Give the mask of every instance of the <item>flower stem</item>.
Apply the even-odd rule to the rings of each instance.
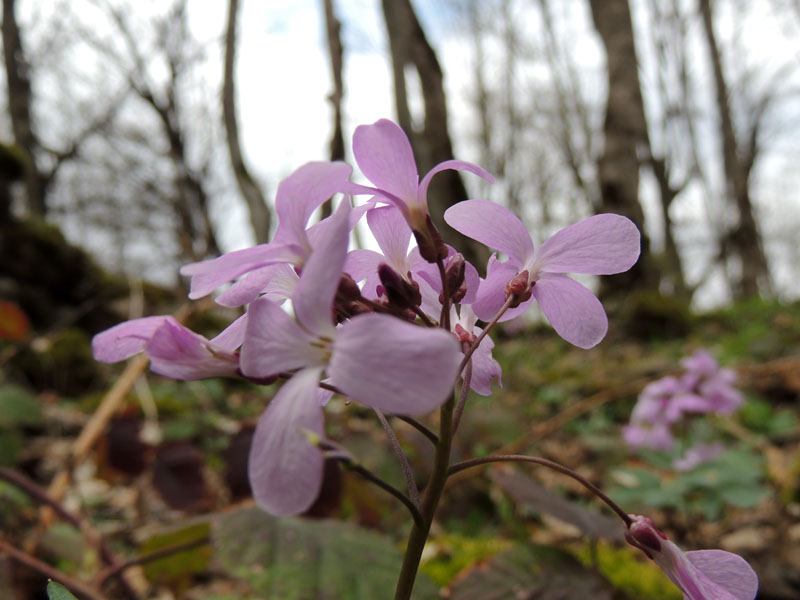
[[[623,521],[628,528],[632,522],[630,516],[596,486],[579,474],[565,466],[545,458],[522,455],[492,455],[468,460],[452,465],[449,469],[448,476],[472,467],[495,462],[524,462],[531,463],[546,467],[566,475],[579,482],[612,509]]]
[[[418,507],[420,503],[420,495],[414,477],[413,471],[403,450],[389,422],[384,414],[379,409],[374,409],[375,412],[388,437],[405,477],[409,495],[412,502]]]
[[[449,465],[453,431],[453,413],[456,399],[452,396],[440,407],[440,426],[439,439],[436,449],[433,470],[429,481],[424,491],[421,508],[422,517],[423,521],[421,525],[415,522],[410,533],[401,570],[395,592],[395,600],[410,600],[423,550],[429,534],[431,525],[449,473]]]
[[[508,309],[514,301],[515,297],[510,294],[498,312],[490,322],[486,326],[465,353],[459,368],[459,373],[462,372],[473,354],[481,342]]]

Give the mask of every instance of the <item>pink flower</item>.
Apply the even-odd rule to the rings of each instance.
[[[356,128],[353,137],[353,154],[363,174],[374,184],[374,188],[353,184],[345,190],[354,193],[366,193],[380,196],[382,200],[394,205],[404,217],[418,240],[423,258],[435,262],[425,249],[436,241],[432,239],[433,232],[428,209],[427,192],[431,179],[436,174],[447,169],[469,171],[493,183],[495,179],[482,168],[469,162],[450,160],[437,164],[420,181],[411,145],[406,135],[398,125],[387,119],[381,119],[370,125],[362,125]]]
[[[692,470],[698,466],[713,460],[719,456],[725,449],[722,443],[716,442],[711,444],[703,443],[699,443],[686,450],[680,458],[674,460],[672,465],[675,470],[680,472],[684,472]]]
[[[331,384],[353,399],[374,408],[391,413],[416,414],[429,411],[442,403],[451,391],[460,362],[458,346],[452,335],[440,329],[423,328],[385,314],[370,313],[357,316],[337,327],[333,320],[333,303],[344,265],[349,233],[349,206],[343,202],[331,218],[331,224],[317,240],[292,295],[293,317],[268,298],[259,298],[250,305],[240,364],[244,375],[255,378],[267,377],[283,372],[297,370],[275,397],[257,426],[250,454],[250,479],[256,501],[267,511],[278,516],[302,513],[313,503],[322,481],[322,454],[308,439],[309,432],[319,438],[323,437],[321,404],[328,398],[316,390],[323,373],[327,372]]]
[[[151,369],[155,372],[175,379],[192,380],[220,376],[235,376],[238,371],[238,356],[234,351],[241,345],[244,321],[241,317],[211,341],[193,332],[169,316],[152,316],[124,322],[94,336],[92,346],[95,358],[102,362],[117,362],[143,351],[147,353],[151,363]]]
[[[684,552],[655,527],[651,519],[638,515],[629,515],[634,520],[626,533],[626,538],[629,543],[641,550],[658,565],[667,576],[682,592],[685,600],[753,600],[758,590],[758,578],[750,565],[741,557],[735,554],[721,550],[705,550]]]
[[[516,308],[509,309],[501,320],[510,320],[525,311],[535,297],[550,323],[562,338],[581,348],[591,348],[602,340],[608,327],[605,311],[596,296],[584,286],[563,274],[568,272],[600,275],[619,273],[627,270],[637,261],[640,250],[640,234],[632,221],[619,215],[611,214],[595,215],[559,231],[536,250],[527,229],[516,216],[503,206],[484,200],[467,200],[450,207],[445,213],[445,219],[450,226],[467,236],[509,256],[505,262],[490,259],[486,280],[482,285],[473,307],[477,316],[485,320],[492,318],[502,306],[507,295],[507,286],[512,282],[523,290],[519,295],[522,301]],[[533,295],[530,299],[525,298],[528,291]]]

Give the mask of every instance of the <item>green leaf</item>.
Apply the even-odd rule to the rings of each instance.
[[[71,593],[61,584],[50,580],[46,589],[49,600],[79,600]]]
[[[273,518],[254,506],[221,514],[214,522],[212,537],[216,558],[225,569],[245,579],[253,589],[253,597],[264,597],[276,600],[391,600],[403,560],[392,541],[386,537],[345,522]],[[439,598],[438,590],[427,577],[419,575],[414,590],[414,599],[433,600]]]
[[[17,430],[4,430],[0,429],[0,466],[14,466],[22,449],[23,444],[22,435]]]
[[[177,585],[188,584],[193,574],[203,572],[207,567],[212,555],[211,545],[205,544],[172,554],[160,559],[144,564],[144,573],[150,581],[156,583]],[[210,522],[204,521],[185,525],[167,532],[159,533],[149,538],[141,545],[140,550],[143,555],[193,542],[208,537],[210,532]]]
[[[0,429],[22,426],[28,426],[39,425],[42,421],[41,407],[38,398],[23,388],[15,385],[7,385],[0,387]]]

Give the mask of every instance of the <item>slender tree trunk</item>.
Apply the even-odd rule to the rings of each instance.
[[[399,123],[412,141],[420,171],[424,174],[437,163],[454,158],[448,127],[448,118],[442,70],[435,53],[425,36],[424,32],[409,0],[383,0],[382,5],[389,39],[395,83],[395,94]],[[459,249],[466,259],[481,269],[486,261],[487,255],[484,247],[448,227],[443,220],[443,212],[455,203],[467,199],[467,191],[458,172],[449,170],[437,174],[433,179],[428,191],[428,201],[431,217],[447,243]],[[408,63],[413,65],[419,77],[425,110],[424,127],[416,137],[412,131],[405,87],[405,68]]]
[[[15,0],[3,0],[3,13],[2,34],[5,66],[7,78],[7,86],[8,106],[15,143],[23,158],[27,208],[30,213],[44,216],[47,211],[46,193],[47,183],[36,163],[36,155],[39,149],[39,143],[33,129],[31,110],[32,104],[32,96],[29,65],[26,59],[15,14]]]
[[[712,9],[710,0],[700,0],[699,5],[713,69],[721,138],[726,186],[726,195],[730,203],[736,206],[738,213],[738,226],[728,234],[726,241],[731,251],[740,257],[741,269],[738,280],[734,286],[734,296],[739,297],[756,297],[762,288],[768,292],[770,288],[768,264],[763,249],[763,241],[758,228],[749,192],[749,179],[755,159],[755,145],[751,144],[752,150],[747,153],[737,140],[729,98],[729,93],[723,69],[721,56],[714,32]]]
[[[232,168],[239,190],[247,205],[252,229],[257,244],[269,242],[270,224],[270,212],[265,198],[246,165],[241,149],[236,111],[235,94],[235,62],[239,0],[229,0],[228,9],[228,18],[225,42],[224,77],[222,94],[223,106],[223,120],[226,132],[228,150]]]
[[[606,50],[608,78],[608,97],[604,126],[604,151],[598,162],[598,175],[601,189],[600,212],[610,212],[625,215],[637,225],[642,235],[642,254],[636,265],[628,272],[602,279],[601,294],[614,296],[623,291],[627,294],[635,290],[657,290],[660,277],[650,252],[650,242],[645,227],[644,215],[639,199],[639,153],[649,153],[647,146],[647,127],[640,87],[631,16],[627,0],[589,0],[595,25]]]
[[[331,65],[331,71],[334,89],[328,98],[333,107],[333,131],[329,145],[329,155],[331,161],[343,161],[345,157],[345,146],[342,119],[342,103],[344,94],[343,79],[343,48],[340,35],[341,23],[335,13],[334,0],[323,0],[323,5],[329,54]],[[322,204],[322,219],[332,214],[332,204],[329,200]]]

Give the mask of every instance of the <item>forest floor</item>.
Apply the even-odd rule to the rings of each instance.
[[[66,583],[80,598],[199,599],[390,599],[410,518],[399,503],[355,474],[329,463],[322,494],[306,518],[274,520],[252,506],[246,476],[246,455],[255,422],[276,389],[232,381],[173,382],[146,372],[141,360],[97,370],[85,366],[86,340],[59,358],[51,341],[29,349],[43,377],[36,389],[7,368],[0,393],[0,597],[19,600],[46,598],[47,574]],[[502,388],[491,397],[470,396],[454,447],[454,461],[497,452],[537,455],[563,463],[601,487],[628,512],[647,515],[684,549],[718,547],[746,556],[760,576],[762,599],[800,598],[800,304],[753,301],[702,315],[686,316],[644,331],[613,317],[607,340],[588,352],[570,346],[543,324],[496,336],[495,356],[503,366]],[[514,598],[681,598],[680,594],[641,553],[623,543],[621,526],[573,480],[538,467],[494,465],[462,472],[450,480],[424,558],[415,598],[478,600]],[[726,449],[716,460],[681,474],[670,467],[673,455],[629,450],[620,435],[645,384],[681,370],[680,359],[704,347],[724,366],[735,369],[746,404],[733,416],[700,418],[685,432],[689,440],[722,439]],[[403,489],[403,477],[377,419],[367,409],[334,398],[326,410],[328,436],[345,447],[366,467]],[[426,437],[396,418],[392,423],[422,486],[433,454]],[[0,341],[0,367],[20,348]]]

